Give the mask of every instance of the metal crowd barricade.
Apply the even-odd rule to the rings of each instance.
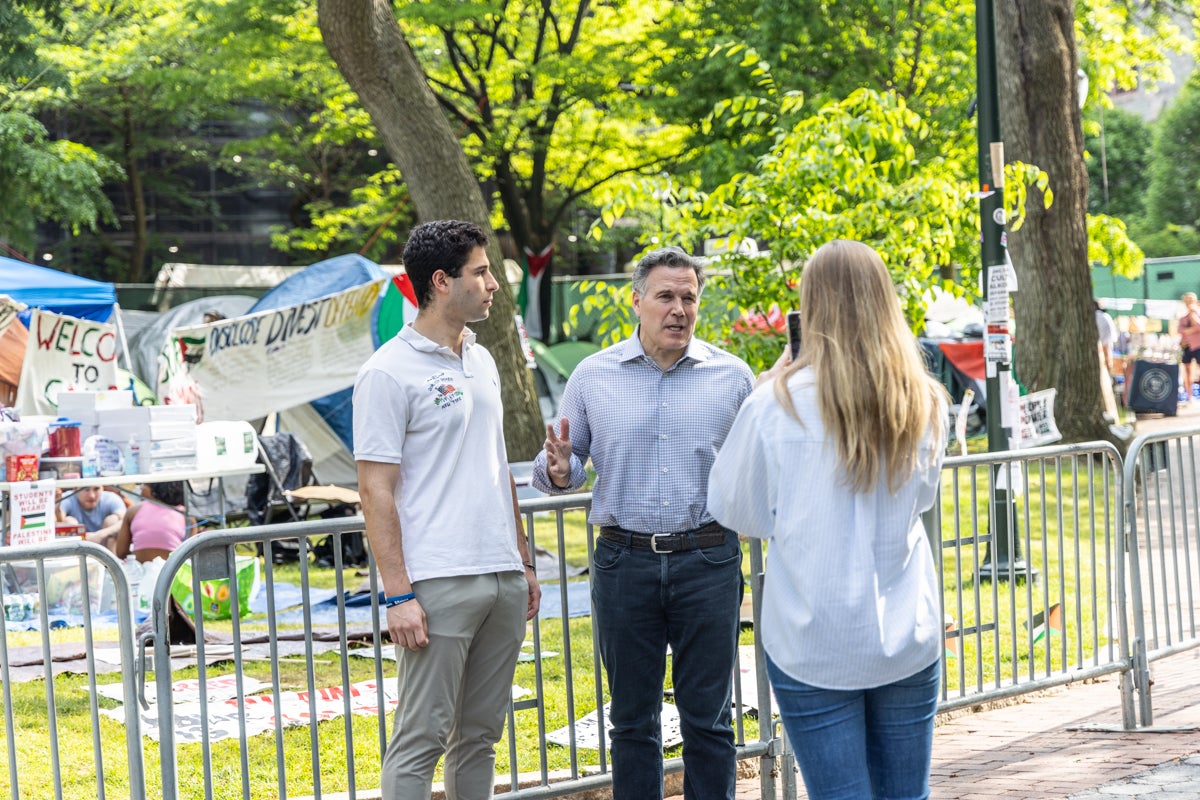
[[[1140,721],[1143,726],[1153,725],[1150,665],[1153,661],[1200,646],[1197,612],[1200,600],[1200,427],[1139,436],[1126,453],[1124,484],[1137,490],[1127,492],[1125,516],[1133,596],[1132,601],[1133,635]]]
[[[154,631],[139,642],[145,660],[152,645],[153,662],[144,664],[142,672],[154,669],[162,796],[166,800],[195,797],[322,796],[327,792],[354,798],[360,791],[358,773],[375,774],[393,722],[386,694],[395,687],[395,662],[385,665],[392,646],[382,644],[379,601],[380,583],[372,561],[364,584],[368,590],[371,622],[365,630],[348,632],[347,599],[339,546],[334,545],[337,623],[331,631],[313,623],[312,566],[303,558],[299,561],[300,607],[288,612],[297,622],[280,624],[285,615],[277,601],[273,545],[284,539],[310,540],[362,531],[361,517],[213,531],[190,539],[171,555],[160,574],[153,594]],[[589,559],[594,542],[593,529],[583,521],[590,494],[527,500],[520,504],[532,547],[542,542],[557,551],[560,580],[558,618],[535,618],[532,624],[532,693],[512,703],[499,751],[508,755],[508,769],[497,771],[498,797],[520,800],[560,797],[612,784],[604,734],[604,689],[598,650],[590,624],[574,622],[568,606],[565,515],[575,514],[576,524],[585,526]],[[239,547],[250,553],[258,542],[263,545],[262,586],[267,602],[266,619],[233,617],[218,624],[195,612],[195,684],[200,694],[193,718],[182,724],[172,700],[177,677],[171,663],[169,606],[172,586],[184,565],[190,565],[192,598],[202,598],[211,581],[226,581],[233,597]],[[757,736],[750,736],[741,713],[735,713],[738,758],[759,760],[764,797],[776,797],[775,776],[783,775],[786,797],[795,797],[794,771],[786,747],[773,724],[765,664],[756,636],[756,702],[761,722]],[[751,543],[751,588],[757,620],[762,573],[762,545]],[[365,671],[361,663],[352,665],[348,647],[353,639],[360,639],[369,654],[370,687],[352,677]],[[599,748],[587,750],[577,741],[577,724],[594,711]],[[229,737],[218,742],[210,732],[219,708],[231,709]],[[208,696],[209,677],[232,675],[229,696]],[[262,640],[269,669],[243,650],[245,643]],[[218,653],[233,669],[208,665],[216,647],[235,643],[231,651]],[[336,654],[325,658],[316,645],[321,635],[334,640]],[[565,725],[567,742],[552,753],[548,735],[562,731]],[[517,742],[536,739],[536,757],[521,756]],[[682,759],[665,760],[665,773],[681,771]],[[254,721],[265,707],[273,713],[265,725]],[[297,650],[280,646],[298,632]],[[295,702],[308,704],[297,726]],[[558,648],[558,657],[548,661],[542,657],[549,648]],[[369,720],[352,713],[365,703]],[[291,707],[291,727],[284,727],[285,709]],[[180,742],[180,729],[191,732],[188,742]],[[245,674],[248,663],[262,680]],[[735,700],[749,703],[736,686]],[[329,714],[331,698],[341,714]],[[299,692],[286,692],[285,685],[299,685]],[[300,666],[285,663],[298,655]]]
[[[1122,724],[1127,729],[1135,727],[1131,652],[1126,615],[1128,586],[1126,581],[1120,453],[1109,443],[1096,442],[949,458],[944,464],[941,503],[926,516],[927,531],[941,532],[931,538],[942,574],[945,641],[940,712],[1113,673],[1121,674]],[[1004,512],[1007,542],[993,538],[990,515]],[[990,580],[981,568],[987,559],[997,559],[997,580]],[[1008,553],[1007,571],[998,557]]]
[[[0,598],[7,619],[18,623],[28,614],[38,645],[15,646],[9,640],[18,636],[6,627],[0,635],[0,680],[3,684],[4,738],[8,769],[0,781],[0,792],[15,798],[33,796],[53,786],[54,797],[105,797],[109,792],[140,800],[145,797],[144,764],[140,723],[136,709],[137,686],[134,665],[134,628],[129,585],[121,564],[111,552],[96,544],[76,539],[33,546],[7,546],[0,549]],[[121,665],[121,691],[125,707],[124,748],[105,735],[101,721],[96,662],[100,611],[111,602],[116,614],[113,646]],[[55,618],[73,626],[82,625],[86,664],[87,720],[71,708],[79,702],[74,692],[57,689],[54,680],[55,633],[51,624],[51,602]],[[13,658],[19,649],[39,648],[44,676],[45,710],[40,709],[29,719],[29,703],[15,703]],[[30,735],[28,729],[45,723],[45,739]],[[89,739],[90,749],[78,746]],[[32,588],[33,592],[19,592],[19,588]]]
[[[105,549],[82,541],[0,549],[0,572],[18,576],[48,599],[61,575],[78,583],[90,700],[86,713],[60,713],[65,691],[46,680],[44,742],[22,730],[28,691],[13,696],[11,632],[0,637],[8,772],[0,778],[0,794],[48,796],[128,796],[135,798],[360,796],[378,787],[379,761],[391,731],[396,669],[380,631],[379,581],[373,562],[361,577],[345,572],[339,540],[332,546],[334,577],[322,596],[332,622],[321,623],[315,566],[303,558],[288,573],[292,588],[277,576],[272,552],[285,540],[300,540],[304,554],[313,539],[362,532],[361,516],[206,532],[186,541],[166,562],[153,589],[152,632],[135,641],[129,584],[119,562]],[[1124,463],[1111,444],[1093,443],[949,458],[943,468],[940,501],[925,521],[941,570],[945,638],[941,712],[1109,674],[1119,674],[1123,728],[1153,723],[1149,662],[1200,646],[1196,613],[1200,600],[1200,427],[1136,439]],[[592,553],[595,532],[585,520],[590,494],[526,500],[520,506],[532,544],[556,551],[560,578],[556,617],[534,618],[529,663],[519,665],[518,680],[531,692],[513,701],[500,747],[499,797],[515,800],[559,797],[611,785],[603,715],[605,692],[595,635],[586,621],[572,618],[566,582],[568,545]],[[735,683],[735,702],[760,709],[756,735],[741,713],[735,715],[739,759],[758,760],[762,797],[796,797],[794,760],[775,718],[755,624],[755,698],[746,698]],[[126,708],[122,750],[97,700],[95,574],[103,572],[115,588],[122,692]],[[230,604],[237,604],[238,566],[249,558],[261,571],[266,613],[215,621],[195,612],[191,648],[171,647],[183,617],[168,610],[185,582],[192,598],[213,599],[223,579]],[[1037,578],[1021,580],[1015,567],[995,581],[985,579],[984,560],[998,552],[989,517],[1003,512],[1007,554],[1023,559]],[[753,622],[760,617],[764,559],[762,542],[748,543]],[[40,658],[49,665],[54,655],[46,602],[38,606]],[[593,711],[599,746],[586,748],[576,730]],[[199,693],[192,706],[173,703],[180,677]],[[142,732],[158,740],[156,770],[147,775],[142,753],[157,754]],[[73,744],[90,735],[92,747],[61,747],[68,724]],[[358,578],[366,611],[352,613]],[[0,585],[0,599],[9,601],[19,580]],[[681,758],[663,762],[668,775],[682,769]],[[997,504],[993,488],[1003,488],[1011,499]],[[142,681],[152,673],[153,704]],[[140,698],[147,722],[134,712]]]

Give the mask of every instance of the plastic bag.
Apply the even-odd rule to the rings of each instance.
[[[230,619],[232,615],[232,594],[227,577],[200,581],[201,597],[200,602],[204,620]],[[250,600],[257,591],[259,584],[259,567],[257,558],[252,556],[240,556],[235,559],[239,616],[244,616],[250,612]],[[192,590],[192,568],[190,562],[185,562],[174,576],[170,594],[178,601],[185,612],[195,618],[195,603]]]

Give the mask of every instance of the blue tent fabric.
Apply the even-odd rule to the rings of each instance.
[[[0,294],[5,294],[27,305],[60,314],[102,322],[109,321],[117,298],[114,284],[89,279],[52,269],[37,266],[13,259],[0,256]]]
[[[282,308],[338,292],[387,277],[388,273],[377,264],[358,254],[348,254],[318,262],[290,276],[260,298],[246,313],[252,313]],[[347,448],[353,453],[352,422],[352,389],[347,388],[315,400],[311,404]]]
[[[352,454],[354,449],[353,444],[352,403],[353,388],[349,387],[332,394],[313,400],[310,404],[338,437]]]
[[[261,297],[246,313],[251,314],[257,312],[278,309],[329,295],[376,280],[388,277],[388,273],[377,264],[358,254],[347,254],[318,262],[290,276]]]

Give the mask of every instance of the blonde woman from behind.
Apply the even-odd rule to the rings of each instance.
[[[907,327],[889,275],[879,255],[865,243],[837,240],[820,247],[807,262],[800,282],[802,345],[796,361],[788,364],[786,354],[744,404],[711,472],[707,507],[717,520],[744,535],[769,540],[762,626],[768,673],[811,800],[926,798],[939,682],[943,632],[933,555],[919,516],[935,502],[945,440],[946,397],[943,388],[928,375],[917,342]]]

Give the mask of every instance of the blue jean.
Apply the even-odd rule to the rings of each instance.
[[[742,589],[741,551],[736,534],[728,533],[723,545],[662,555],[601,540],[596,541],[591,579],[594,617],[611,698],[613,800],[654,800],[663,796],[663,761],[660,714],[668,644],[672,653],[672,682],[683,735],[684,795],[687,800],[733,800],[736,780],[736,753],[732,728],[732,675],[736,657]]]
[[[863,690],[825,690],[805,684],[782,672],[768,657],[767,670],[786,730],[794,750],[810,800],[923,800],[928,797],[932,742],[940,678],[940,660],[914,674],[890,684]]]

